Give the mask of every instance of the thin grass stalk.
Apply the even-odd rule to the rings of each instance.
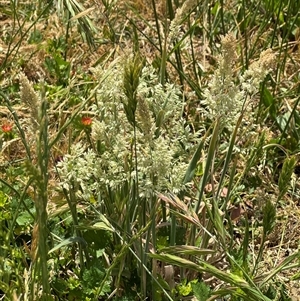
[[[242,272],[243,276],[251,287],[255,289],[261,294],[259,287],[257,285],[253,279],[252,274],[250,276],[248,273],[236,260],[232,255],[227,252],[226,251],[226,255],[230,262],[232,266],[236,267]]]
[[[65,195],[68,203],[68,207],[70,208],[73,224],[73,232],[75,232],[77,237],[82,237],[82,233],[81,232],[78,228],[78,223],[77,204],[77,200],[75,194],[76,189],[73,183],[73,187],[71,187],[69,195],[69,197],[68,198],[68,194],[65,190]],[[82,247],[80,243],[78,243],[78,248],[79,258],[81,270],[83,272],[85,266],[84,261],[83,251]],[[88,261],[88,257],[87,255],[87,259]]]
[[[215,123],[215,124],[210,142],[209,146],[208,153],[203,174],[199,184],[198,200],[195,204],[194,211],[198,216],[201,202],[204,201],[206,207],[202,211],[203,223],[205,223],[206,213],[208,206],[207,202],[206,202],[204,194],[204,190],[210,175],[210,169],[213,162],[214,153],[215,151],[219,133],[220,120],[218,118]],[[189,240],[192,245],[194,245],[195,241],[196,227],[193,225],[190,232]],[[209,238],[207,233],[205,232],[202,237],[201,248],[206,248]],[[209,233],[211,229],[211,222],[209,221],[206,227]],[[211,214],[211,220],[213,217]]]
[[[293,17],[293,12],[297,12],[295,16],[294,15],[294,20],[292,24],[288,22],[289,21],[285,22],[284,26],[288,27],[288,29],[284,34],[284,36],[280,39],[279,52],[278,57],[282,57],[281,56],[282,53],[284,55],[282,59],[278,60],[277,69],[276,80],[278,83],[281,82],[280,77],[282,73],[283,75],[288,55],[288,48],[289,44],[287,40],[294,27],[295,23],[299,18],[299,6],[297,10],[292,11],[291,7],[293,3],[293,1],[288,1],[287,13],[286,14],[285,19],[288,20]],[[271,10],[269,11],[277,11],[277,14],[275,20],[275,28],[271,31],[273,31],[273,33],[271,41],[271,47],[274,46],[275,42],[275,38],[277,37],[278,31],[277,29],[280,28],[279,19],[280,21],[280,14],[282,14],[285,9],[284,5],[285,1],[274,2],[272,1],[273,6]],[[274,92],[275,94],[275,89],[277,89],[277,85],[275,85],[274,88]],[[275,7],[278,3],[280,7],[276,8]],[[298,4],[299,5],[299,2],[297,2]]]
[[[155,274],[152,274],[151,272],[145,264],[143,267],[148,274],[151,278],[154,283],[159,287],[164,294],[164,297],[167,297],[169,301],[174,301],[174,300],[170,295],[165,289],[160,282],[156,279]],[[140,259],[136,254],[132,248],[129,248],[129,249],[132,254],[136,259],[138,261],[140,261]],[[153,293],[155,293],[155,288],[156,287],[152,286],[153,290]],[[155,260],[154,262],[156,262]]]
[[[233,167],[232,165],[231,170],[228,184],[227,189],[228,192],[226,196],[226,200],[225,200],[224,204],[228,203],[230,199],[233,185],[236,172],[237,162],[238,162],[238,158],[236,157],[233,162]],[[223,209],[224,207],[224,206],[220,208]]]
[[[263,211],[263,228],[262,233],[261,242],[258,254],[255,263],[253,270],[252,275],[256,275],[257,269],[258,269],[258,265],[262,259],[263,251],[267,237],[271,232],[274,228],[276,219],[276,208],[272,203],[270,199],[267,199],[264,206]]]
[[[230,239],[228,243],[228,246],[227,251],[228,249],[230,254],[230,250],[234,250],[235,240],[234,229],[234,225],[232,219],[231,220],[230,215],[227,211],[225,212],[227,219],[227,231],[229,235],[228,235]]]
[[[290,266],[288,266],[288,264],[300,257],[300,252],[295,252],[295,253],[291,255],[286,258],[277,266],[267,275],[264,275],[261,285],[262,286],[266,284],[272,279],[273,279],[275,275],[276,275],[280,272],[287,269],[288,268],[294,268],[299,267],[299,260],[297,263]]]
[[[222,33],[224,36],[227,32],[225,28],[224,15],[224,0],[220,0],[220,7],[221,23]]]
[[[202,10],[198,13],[202,16],[199,16],[199,19],[203,20],[203,30],[202,43],[203,45],[207,45],[207,34],[210,30],[210,21],[211,17],[210,12],[210,7],[209,0],[205,0],[204,2],[203,0],[202,8],[206,8]],[[202,58],[204,61],[205,56],[205,52],[203,52],[203,56]],[[211,45],[211,41],[209,39],[208,43],[210,47]]]
[[[242,245],[242,247],[243,253],[242,251],[243,257],[243,264],[244,270],[246,266],[249,269],[247,262],[247,258],[249,254],[248,251],[249,244],[249,240],[250,234],[249,236],[250,231],[249,226],[248,215],[246,214],[244,219],[245,225],[244,237]]]
[[[165,37],[163,48],[161,55],[160,73],[159,78],[160,83],[163,85],[165,84],[166,76],[166,71],[167,53],[167,37]]]
[[[112,23],[113,18],[110,18],[110,16],[112,9],[115,4],[112,0],[111,2],[107,1],[107,2],[102,0],[102,2],[105,8],[105,10],[103,13],[107,23],[110,30],[110,33],[112,33],[112,37],[110,34],[110,38],[113,43],[117,43],[117,39],[116,38],[117,36]],[[124,4],[127,5],[127,3]]]
[[[155,49],[161,53],[162,53],[162,41],[161,43],[160,41],[161,45],[158,46],[151,38],[144,33],[144,31],[137,26],[136,22],[135,22],[131,19],[129,19],[127,15],[123,16],[128,20],[133,27],[147,40]],[[153,27],[146,19],[142,18],[142,16],[136,11],[131,8],[134,13],[135,13],[136,17],[140,18],[148,27],[154,30]],[[160,32],[159,35],[160,37]],[[159,29],[159,26],[158,27]]]
[[[136,252],[136,248],[130,247],[136,243],[137,241],[139,246],[140,239],[137,234],[135,237],[135,240],[133,240],[130,232],[126,231],[115,222],[115,220],[110,220],[110,224],[104,221],[109,228],[111,228],[112,232],[123,242],[123,248],[127,248],[127,252],[123,252],[121,257],[119,257],[118,262],[112,262],[116,266],[122,262],[123,263],[131,265],[132,264],[132,260],[131,256],[129,262],[123,259],[128,256],[128,249],[130,255],[134,256],[141,268],[145,270],[146,274],[151,277],[153,293],[155,293],[155,288],[154,283],[163,291],[168,300],[173,301],[173,300],[166,290],[165,290],[156,278],[156,265],[152,265],[152,271],[148,270],[147,265],[142,265],[142,260],[140,254]],[[151,233],[153,230],[155,235],[156,228],[156,223],[155,223],[157,215],[157,201],[153,194],[152,204],[150,209],[149,218],[147,225],[141,233],[140,231],[141,237],[143,236],[142,232],[144,231],[144,234]],[[151,252],[156,249],[155,243],[156,239],[152,237],[153,244]],[[106,277],[110,277],[111,269],[108,269],[106,273]],[[95,298],[96,301],[98,296],[102,290],[99,289]],[[119,268],[119,273],[118,277],[121,276],[122,270],[123,269]],[[101,215],[97,208],[94,208],[95,212]],[[119,282],[117,280],[117,288]]]
[[[156,219],[157,217],[154,212],[156,212],[156,201],[155,194],[152,194],[150,198],[149,207],[150,215],[150,219],[148,220],[152,222],[150,229],[149,227],[149,229],[146,234],[145,245],[143,252],[144,252],[144,259],[141,263],[141,268],[143,269],[144,273],[145,281],[147,281],[147,271],[143,268],[146,266],[147,262],[147,254],[149,251],[149,246],[151,242],[152,244],[152,252],[156,252]],[[156,277],[156,265],[152,265],[152,273],[153,277]],[[152,295],[156,294],[155,293],[155,288],[152,280],[152,287],[151,285],[152,291]]]
[[[252,18],[251,22],[254,24],[258,23],[255,20],[256,17],[260,18],[259,20],[259,26],[258,33],[256,37],[252,37],[251,48],[250,50],[249,48],[249,57],[251,58],[257,51],[258,47],[260,47],[258,44],[260,40],[262,34],[267,31],[270,24],[270,17],[272,20],[272,16],[268,14],[269,15],[265,14],[263,19],[261,19],[259,15],[260,8],[261,8],[263,4],[261,4],[262,0],[259,0],[256,4],[255,2],[255,7],[252,6],[248,8],[249,11],[253,11]]]
[[[181,59],[180,48],[176,48],[175,51],[176,65],[178,70],[179,70],[182,72],[178,72],[181,86],[183,86],[184,82],[184,78],[182,74],[184,73],[184,72]],[[169,14],[169,18],[171,22],[174,19],[175,15],[173,8],[172,1],[173,0],[166,0],[167,2],[167,7]],[[167,45],[166,40],[167,42],[167,32],[165,35],[165,47],[164,51],[168,50],[167,49]],[[167,30],[168,26],[168,21],[169,20],[165,19],[165,27]],[[165,66],[164,67],[165,70],[166,66],[166,58],[163,57],[165,61],[164,62]],[[173,43],[173,45],[176,45],[176,39]],[[162,54],[167,56],[166,53],[164,54],[165,53]]]
[[[197,61],[195,56],[195,52],[193,40],[194,32],[194,26],[191,26],[190,21],[190,17],[188,17],[188,25],[189,31],[188,29],[189,37],[189,41],[191,52],[192,62],[193,72],[196,79],[196,81],[199,85],[200,81],[199,75],[197,71],[197,67],[196,65]]]
[[[65,34],[65,41],[66,45],[68,45],[69,33],[71,23],[70,20],[70,13],[67,9],[67,22]],[[65,61],[67,61],[67,58],[68,48],[67,46],[64,50],[64,52],[63,56]]]
[[[240,291],[244,292],[244,296],[247,296],[247,300],[260,301],[272,301],[268,297],[264,296],[257,286],[251,281],[251,284],[241,277],[232,273],[223,271],[219,269],[204,261],[200,260],[196,263],[178,256],[167,254],[150,254],[149,256],[168,263],[182,267],[191,269],[197,271],[201,273],[206,273],[210,275],[214,276],[218,279],[228,284],[238,287]],[[235,291],[228,291],[227,295],[235,296]]]
[[[236,182],[235,186],[239,185],[240,181],[247,175],[250,170],[263,155],[263,148],[265,141],[265,133],[263,132],[260,136],[259,140],[253,149],[250,153],[245,167],[239,178]]]
[[[219,133],[220,121],[218,118],[215,123],[215,124],[210,142],[208,150],[207,158],[205,164],[205,169],[201,180],[199,186],[199,191],[198,200],[195,206],[195,211],[197,215],[198,213],[203,195],[205,186],[206,186],[208,178],[210,173],[210,169],[213,162],[213,159],[217,143]]]
[[[170,60],[168,60],[168,63],[170,63],[184,80],[189,86],[196,94],[199,98],[201,98],[203,97],[201,88],[199,87],[198,83],[196,83],[188,77],[188,75],[183,71],[177,68],[177,66]]]
[[[173,7],[172,0],[166,0],[166,6],[169,16],[170,21],[172,21],[173,20],[175,15],[174,12]]]
[[[258,21],[255,20],[257,16],[260,17],[259,14],[260,7],[261,3],[261,0],[259,2],[255,3],[251,3],[250,7],[247,8],[249,13],[250,11],[251,13],[251,18],[248,24],[246,26],[250,28],[256,26],[256,23],[257,25]],[[260,36],[261,35],[257,35],[256,39],[254,41],[252,36],[248,51],[248,66],[252,56],[257,50],[257,41],[259,40]],[[259,19],[259,23],[265,21],[267,26],[269,23],[268,16],[264,16],[264,18],[263,20]]]
[[[154,213],[152,216],[151,220],[152,220],[151,228],[151,232],[152,244],[153,252],[156,252],[157,248],[156,243],[156,223],[157,217],[155,213],[157,212],[157,199],[154,193],[151,198],[151,203],[150,212]],[[157,276],[157,261],[154,259],[152,259],[152,268],[151,275],[153,276],[152,279],[152,287],[151,285],[152,291],[152,296],[156,295],[155,294],[155,288],[154,284],[155,280]],[[149,250],[148,247],[147,250]]]
[[[197,167],[198,161],[200,160],[204,144],[207,138],[211,128],[211,126],[205,133],[202,138],[192,158],[189,163],[187,170],[184,177],[183,184],[186,184],[192,180],[195,174]]]
[[[220,27],[222,27],[222,23],[221,25],[219,24],[221,21],[221,17],[219,17],[220,9],[217,9],[216,13],[214,15],[212,12],[213,4],[212,6],[211,1],[208,1],[202,6],[207,7],[206,11],[203,11],[203,16],[204,24],[208,23],[208,24],[207,28],[206,26],[203,28],[207,29],[205,31],[208,36],[209,43],[210,49],[212,49],[216,48],[216,44],[215,35],[216,31],[219,31]],[[207,37],[205,35],[204,38],[206,41]],[[205,46],[205,42],[204,41],[204,44]]]
[[[288,43],[284,40],[286,39],[282,39],[281,42],[279,49],[278,57],[280,58],[282,59],[278,60],[278,62],[276,70],[276,81],[279,83],[281,80],[281,75],[284,74],[285,71],[284,70],[288,56]],[[277,87],[277,85],[275,85],[273,94],[275,91],[275,87]],[[283,53],[283,57],[281,58],[281,56]]]
[[[165,29],[164,39],[164,43],[161,54],[160,76],[160,82],[163,86],[164,85],[166,78],[166,71],[167,53],[167,37],[168,19],[166,15],[165,20],[165,26],[164,31]],[[172,8],[172,4],[171,0],[166,0],[166,6],[169,13],[169,17],[172,21],[174,17],[174,13]]]
[[[61,13],[64,9],[68,11],[68,16],[70,15],[73,17],[70,19],[68,19],[68,22],[75,20],[78,22],[78,25],[80,33],[82,37],[87,43],[89,45],[90,49],[94,49],[95,47],[95,42],[93,33],[97,31],[91,21],[86,15],[81,16],[79,15],[85,12],[84,7],[80,4],[82,3],[75,1],[77,0],[60,0],[57,2],[58,12]]]
[[[179,74],[180,84],[182,86],[184,85],[184,81],[185,77],[183,76],[184,72],[182,63],[180,50],[179,48],[175,50],[175,54],[177,66],[178,66],[177,71]],[[178,72],[179,69],[180,72]]]
[[[294,117],[296,113],[296,109],[298,108],[298,105],[300,101],[300,97],[299,95],[292,110],[286,123],[285,127],[280,136],[280,138],[278,144],[281,144],[282,142],[282,138],[283,140],[285,136],[289,126],[290,126],[293,115]]]
[[[140,198],[139,194],[138,165],[137,139],[136,132],[136,122],[135,113],[134,116],[134,120],[133,124],[134,130],[134,142],[135,164],[135,170],[136,178],[134,182],[134,190],[135,196],[138,200],[138,206],[140,209],[140,211],[138,215],[140,218],[140,226],[145,228],[146,224],[146,207],[145,200],[141,198]],[[140,243],[139,247],[140,247],[141,266],[140,270],[141,276],[141,292],[142,296],[146,296],[146,287],[147,277],[146,272],[143,267],[144,266],[146,265],[147,259],[147,250],[144,250],[144,246],[142,236],[141,236],[139,241]]]
[[[120,251],[106,272],[105,276],[100,285],[97,291],[96,296],[99,296],[103,288],[106,281],[107,281],[111,274],[113,270],[124,256],[126,255],[130,247],[131,246],[137,241],[141,242],[141,238],[146,231],[148,231],[149,227],[151,227],[152,220],[150,220],[146,225],[146,226],[141,228],[137,233],[136,235],[132,236],[128,243],[124,243]],[[139,264],[143,265],[141,258],[143,258],[144,257],[140,256]]]
[[[224,251],[227,250],[226,243],[226,235],[227,231],[226,231],[224,226],[223,219],[219,210],[219,205],[217,200],[218,200],[215,195],[213,195],[212,202],[212,213],[213,217],[212,222],[213,223],[215,232],[218,239],[218,243],[220,243]],[[213,178],[212,176],[212,180],[213,182]],[[208,229],[209,231],[211,230],[209,229]]]
[[[141,58],[138,53],[131,62],[128,62],[124,69],[123,89],[126,96],[126,100],[122,100],[123,105],[126,116],[128,121],[133,129],[133,143],[132,156],[131,161],[134,160],[134,168],[135,178],[132,182],[133,187],[131,196],[133,202],[137,203],[134,213],[138,208],[139,212],[138,211],[137,215],[140,227],[144,227],[146,224],[146,204],[144,199],[140,197],[139,192],[139,180],[138,165],[137,136],[137,129],[136,112],[138,100],[136,95],[139,84],[141,72],[143,67],[143,62]],[[139,244],[139,251],[141,258],[140,272],[141,282],[141,292],[143,296],[146,296],[146,275],[145,271],[142,267],[146,264],[147,256],[145,251],[143,242],[142,237],[140,237]],[[133,219],[133,224],[137,221]]]
[[[273,5],[271,9],[270,7],[268,11],[275,12],[273,11],[277,11],[277,13],[275,20],[275,23],[273,20],[275,27],[271,30],[273,30],[273,32],[271,40],[271,47],[273,47],[275,39],[276,35],[277,37],[277,32],[278,22],[280,19],[280,15],[282,11],[282,9],[281,8],[284,2],[285,1],[267,1],[268,3],[272,3]],[[279,2],[279,5],[278,10],[275,9],[277,8],[273,7],[278,4]]]
[[[174,209],[172,205],[170,205],[170,212],[171,210],[170,215],[171,219],[170,240],[170,246],[175,246],[176,242],[176,215],[172,213],[173,208]]]
[[[49,153],[48,130],[47,102],[44,96],[42,96],[39,120],[39,130],[37,138],[37,171],[38,173],[34,179],[37,185],[35,196],[35,202],[38,234],[37,257],[35,264],[35,270],[34,274],[38,277],[41,277],[42,291],[41,300],[47,300],[50,296],[50,290],[48,269],[47,262],[48,253],[47,238],[48,235],[47,224],[48,215],[47,217],[48,189],[48,173]],[[34,278],[34,282],[41,280]]]
[[[227,194],[225,200],[220,208],[221,208],[221,210],[225,211],[225,216],[227,216],[228,226],[228,231],[230,240],[229,241],[229,245],[227,249],[230,250],[232,250],[235,243],[234,236],[234,229],[233,224],[231,218],[226,209],[226,203],[227,205],[230,201],[234,179],[234,178],[236,174],[236,168],[238,160],[238,158],[235,158],[233,162],[233,166],[232,166],[229,178],[229,182],[227,188]],[[247,235],[249,235],[249,233],[244,234]],[[248,248],[248,243],[247,246]]]
[[[218,198],[220,194],[227,171],[229,167],[229,165],[232,160],[232,156],[233,150],[235,143],[237,135],[238,130],[240,126],[243,117],[243,113],[242,112],[238,120],[231,137],[228,149],[226,153],[226,156],[220,179],[218,185],[217,191],[216,194],[216,198]],[[224,204],[220,207],[224,207],[225,205],[225,201]]]
[[[4,69],[6,67],[8,58],[10,54],[14,51],[14,47],[11,51],[11,46],[12,48],[14,38],[17,36],[18,32],[21,28],[23,28],[24,27],[19,24],[19,29],[15,34],[15,35],[11,37],[10,42],[8,45],[8,48],[0,69]],[[16,1],[11,0],[10,2],[12,7],[13,15],[13,24],[12,31],[14,32],[16,25],[16,20],[18,20],[18,15],[16,7]],[[22,36],[19,42],[21,45],[22,39],[23,41]],[[25,22],[25,20],[23,23],[24,26]],[[16,46],[18,44],[17,42]],[[18,49],[20,47],[19,45]]]
[[[155,20],[156,28],[157,35],[159,43],[159,48],[161,54],[163,50],[162,45],[162,39],[160,34],[160,30],[159,21],[157,13],[155,0],[152,0],[152,4],[154,16]],[[152,42],[151,44],[153,44]],[[135,27],[136,29],[136,26]]]
[[[242,63],[244,69],[248,69],[249,62],[248,45],[249,41],[248,40],[248,36],[247,25],[246,27],[244,23],[243,30],[244,37],[243,35],[244,41],[244,52],[243,50],[244,55],[244,59]],[[243,18],[243,22],[245,22],[246,18],[246,9],[247,5],[245,1],[247,0],[242,0],[242,8]]]

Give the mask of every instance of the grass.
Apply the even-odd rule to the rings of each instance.
[[[0,68],[1,72],[0,111],[1,120],[0,141],[0,238],[0,300],[202,300],[299,300],[299,256],[299,114],[299,3],[287,0],[177,1],[90,1],[24,2],[11,0],[0,4],[1,39]]]

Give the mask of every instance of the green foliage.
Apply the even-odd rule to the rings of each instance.
[[[192,283],[196,283],[197,281],[198,280],[189,282],[186,280],[182,280],[181,283],[176,286],[176,289],[180,295],[180,296],[184,296],[185,297],[191,294],[193,290],[192,285]]]
[[[284,284],[282,283],[274,283],[270,284],[265,294],[268,297],[272,300],[288,301],[292,301],[292,299],[288,296],[286,288]]]
[[[197,282],[195,283],[191,282],[191,287],[192,285],[193,292],[198,301],[207,301],[211,294],[211,291],[208,285],[207,285],[203,282]]]
[[[41,43],[43,40],[44,39],[43,35],[41,31],[37,29],[35,29],[30,35],[28,42],[30,44]]]
[[[81,285],[83,289],[83,294],[88,296],[92,296],[96,293],[96,288],[100,285],[105,275],[105,271],[101,265],[97,264],[97,262],[94,264],[89,268],[84,270],[82,277],[82,280]],[[97,295],[104,296],[111,291],[110,282],[111,281],[105,281],[105,283],[100,292],[99,291]]]
[[[231,3],[223,1],[186,1],[168,0],[165,7],[158,6],[155,1],[106,1],[86,9],[78,0],[63,0],[46,2],[41,0],[30,4],[12,1],[2,10],[4,23],[1,35],[1,120],[15,120],[13,130],[7,133],[1,123],[0,198],[0,287],[3,300],[52,300],[136,300],[175,301],[190,297],[202,301],[222,298],[237,301],[291,300],[290,291],[276,278],[283,270],[291,281],[299,278],[298,273],[292,275],[292,268],[299,268],[299,251],[280,259],[287,242],[283,232],[274,258],[268,258],[269,236],[282,225],[276,214],[297,214],[294,208],[285,210],[298,199],[298,183],[294,180],[298,161],[300,129],[297,44],[299,37],[299,1],[279,0],[236,0]],[[166,275],[166,262],[174,273]],[[17,81],[20,68],[25,72]],[[74,24],[85,42],[77,35]]]
[[[8,201],[8,197],[1,189],[0,194],[0,208],[3,208],[7,202]]]
[[[157,239],[157,245],[158,249],[164,248],[170,246],[170,241],[172,233],[170,232],[175,231],[175,244],[178,245],[184,245],[186,241],[186,230],[185,228],[178,225],[175,226],[175,229],[172,229],[170,224],[159,228],[156,235]]]
[[[66,279],[61,275],[60,277],[54,277],[52,282],[52,286],[56,293],[59,298],[80,298],[80,300],[88,300],[88,298],[92,298],[89,300],[93,300],[96,293],[98,287],[103,279],[105,274],[105,270],[102,265],[100,260],[93,262],[90,268],[85,269],[82,275],[78,275],[70,276]],[[111,290],[111,285],[110,281],[106,281],[101,292],[98,294],[101,296],[106,296]]]
[[[54,39],[48,42],[48,50],[49,56],[46,57],[44,63],[47,70],[51,78],[53,78],[56,84],[59,85],[66,86],[68,83],[70,75],[71,65],[64,57],[67,50],[67,46],[66,42],[62,36],[58,39]]]
[[[211,292],[210,287],[203,282],[199,282],[197,279],[189,281],[185,279],[181,281],[181,283],[176,286],[176,289],[180,297],[194,296],[198,301],[207,301],[210,296],[211,296]]]

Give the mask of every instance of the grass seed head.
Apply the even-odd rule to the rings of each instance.
[[[20,87],[21,97],[21,101],[26,104],[26,105],[30,110],[31,118],[34,129],[37,129],[37,125],[39,124],[39,101],[40,103],[39,98],[34,89],[32,84],[28,79],[25,74],[21,72],[19,75]]]

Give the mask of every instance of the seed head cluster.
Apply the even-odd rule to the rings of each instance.
[[[220,118],[222,125],[228,129],[232,130],[243,111],[247,106],[247,102],[250,102],[258,91],[260,84],[271,70],[275,60],[275,54],[269,49],[261,53],[259,60],[254,62],[243,74],[237,75],[234,71],[234,67],[237,59],[236,48],[237,41],[231,33],[222,38],[221,44],[222,48],[221,54],[218,58],[219,65],[210,80],[207,88],[204,92],[204,98],[201,102],[199,110],[206,117],[212,120]]]

